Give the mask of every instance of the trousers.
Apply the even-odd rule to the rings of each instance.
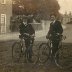
[[[34,41],[32,38],[32,40],[26,39],[25,42],[26,49],[25,52],[25,59],[27,56],[27,59],[31,59],[32,57],[32,53],[33,53],[32,49]]]

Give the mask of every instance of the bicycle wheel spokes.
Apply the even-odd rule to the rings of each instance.
[[[47,44],[46,43],[42,43],[39,48],[39,62],[44,63],[48,60],[49,53],[49,49]]]
[[[36,64],[38,60],[38,59],[37,55],[33,54],[32,57],[33,64]]]
[[[12,58],[14,62],[15,60],[15,62],[19,60],[21,55],[21,47],[20,43],[17,42],[13,44],[12,49]]]
[[[57,66],[64,69],[68,68],[71,62],[68,60],[70,60],[66,49],[62,49],[62,48],[58,50],[55,55],[55,62]]]

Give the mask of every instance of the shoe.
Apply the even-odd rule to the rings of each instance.
[[[53,55],[51,58],[51,64],[55,64],[55,61]]]
[[[24,63],[27,63],[27,60],[25,58]]]
[[[32,63],[34,62],[30,59],[27,60],[31,63]]]

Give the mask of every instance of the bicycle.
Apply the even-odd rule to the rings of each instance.
[[[66,39],[66,36],[60,35],[61,38],[60,39],[58,49],[55,54],[55,55],[52,54],[52,50],[53,46],[52,48],[52,43],[51,39],[47,39],[49,40],[45,43],[41,43],[39,47],[39,51],[38,55],[39,57],[39,61],[41,64],[45,64],[47,61],[51,61],[51,63],[54,59],[54,64],[55,62],[56,66],[62,69],[64,68],[68,68],[66,66],[67,61],[66,63],[65,61],[67,57],[68,58],[67,54],[68,55],[64,50],[66,49],[63,47],[63,45],[62,41]],[[58,60],[57,58],[58,56]],[[65,62],[65,65],[64,63]]]
[[[25,58],[24,54],[25,56],[25,51],[26,49],[24,41],[24,37],[20,35],[19,34],[19,38],[20,40],[13,43],[12,48],[12,58],[13,62],[19,62],[22,56],[23,57],[24,56]],[[33,64],[35,64],[37,60],[37,56],[34,52],[34,49],[32,47],[33,52],[32,50],[32,58]],[[25,35],[27,35],[26,33]],[[30,36],[29,38],[31,38]]]

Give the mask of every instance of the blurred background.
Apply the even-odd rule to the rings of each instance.
[[[6,37],[8,34],[8,36],[12,34],[13,35],[12,33],[18,34],[19,32],[19,26],[22,20],[23,19],[27,16],[29,20],[29,23],[32,24],[32,25],[34,28],[36,32],[36,37],[46,35],[48,31],[50,23],[50,16],[51,14],[55,14],[56,15],[58,20],[61,21],[62,25],[64,29],[68,26],[65,25],[70,24],[72,24],[72,0],[0,0],[0,16],[1,14],[0,19],[0,35],[2,35],[1,37],[6,34]]]

